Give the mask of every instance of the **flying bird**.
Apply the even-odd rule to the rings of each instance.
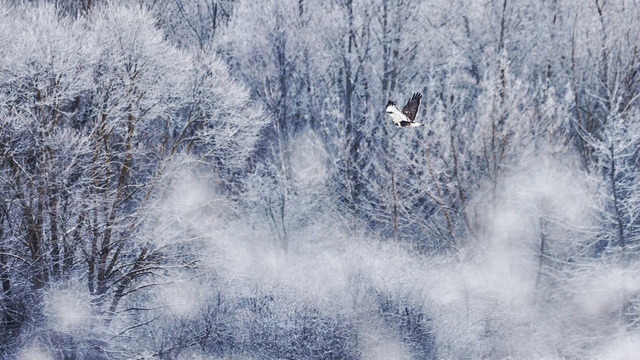
[[[386,108],[386,112],[391,116],[392,120],[396,126],[401,127],[411,127],[424,126],[426,125],[414,121],[418,112],[420,101],[422,95],[419,93],[414,93],[413,95],[401,111],[397,107],[395,102],[389,101]]]

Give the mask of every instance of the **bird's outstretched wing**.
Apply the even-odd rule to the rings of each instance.
[[[414,121],[416,117],[422,95],[419,93],[414,93],[410,100],[408,102],[404,107],[402,111],[402,113],[408,117],[411,121]]]

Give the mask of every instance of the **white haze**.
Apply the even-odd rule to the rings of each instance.
[[[79,289],[65,289],[53,290],[48,293],[45,304],[44,312],[49,320],[56,327],[65,331],[83,331],[87,329],[91,320],[90,299]]]
[[[292,170],[296,180],[303,186],[308,187],[324,183],[327,179],[328,171],[326,164],[329,157],[324,147],[320,138],[312,132],[307,132],[301,136],[297,137],[292,144],[291,159]]]
[[[21,351],[18,356],[18,360],[50,360],[54,359],[52,355],[43,347],[35,343],[31,344]]]
[[[388,294],[424,311],[428,317],[437,352],[444,359],[474,358],[478,354],[518,359],[562,359],[567,354],[608,359],[629,359],[640,351],[636,336],[617,326],[615,320],[629,295],[640,292],[640,272],[637,266],[575,265],[574,270],[550,275],[540,273],[541,222],[548,237],[546,246],[568,257],[557,261],[571,261],[570,256],[581,244],[575,242],[593,222],[591,190],[585,178],[568,163],[550,158],[522,159],[504,180],[494,202],[487,199],[482,189],[472,201],[478,209],[475,220],[483,231],[472,239],[467,239],[457,258],[447,255],[421,256],[400,243],[350,237],[332,221],[329,214],[291,232],[289,251],[284,251],[257,212],[249,222],[229,212],[230,206],[207,185],[206,178],[184,170],[168,183],[166,194],[156,208],[157,219],[154,240],[159,247],[183,238],[185,233],[191,234],[188,239],[202,244],[199,260],[215,277],[200,276],[190,277],[190,273],[178,271],[156,280],[156,285],[149,290],[152,302],[175,319],[194,320],[209,302],[217,285],[231,301],[249,298],[260,293],[275,294],[285,307],[309,306],[323,313],[343,315],[356,319],[359,352],[366,359],[411,359],[413,354],[398,332],[376,316],[376,294]],[[48,293],[44,313],[54,326],[66,332],[83,331],[91,323],[89,300],[73,289],[61,289]],[[304,186],[321,183],[325,157],[294,155],[295,172]],[[20,353],[22,359],[49,359],[47,348],[33,341]],[[537,288],[538,276],[556,276],[554,289]],[[316,144],[312,139],[295,147],[303,152]],[[194,352],[192,358],[209,358],[204,354]]]
[[[391,294],[423,309],[429,317],[438,353],[443,358],[470,358],[478,354],[509,356],[516,358],[564,358],[563,352],[578,354],[600,354],[606,359],[624,358],[638,349],[631,338],[623,333],[611,335],[617,328],[601,331],[600,326],[611,326],[606,316],[620,310],[626,295],[640,290],[640,273],[633,268],[586,267],[576,264],[575,271],[555,274],[558,285],[555,289],[536,288],[540,269],[539,257],[542,221],[547,238],[547,248],[568,256],[581,245],[574,242],[593,222],[589,183],[567,163],[549,158],[526,159],[505,178],[494,204],[489,207],[485,198],[473,199],[481,211],[475,221],[482,222],[483,233],[466,241],[457,261],[448,256],[423,257],[412,252],[401,244],[348,236],[326,216],[292,232],[291,239],[296,245],[284,251],[267,227],[255,219],[249,225],[225,215],[226,205],[204,190],[205,186],[189,175],[176,179],[174,190],[165,205],[166,216],[177,218],[176,213],[193,214],[193,210],[207,204],[208,211],[192,223],[201,237],[207,239],[203,257],[227,292],[236,294],[238,299],[252,296],[256,289],[329,313],[339,313],[358,318],[358,336],[361,355],[373,359],[409,359],[412,355],[399,334],[374,315],[375,309],[370,290]],[[200,278],[167,281],[156,294],[157,300],[177,316],[192,316],[207,301]],[[310,169],[323,168],[323,157],[307,158],[296,155],[296,173],[303,173],[303,184],[315,181],[321,174]],[[586,337],[607,333],[614,341],[585,341]]]

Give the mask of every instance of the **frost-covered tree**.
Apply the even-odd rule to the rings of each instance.
[[[107,325],[116,318],[121,300],[144,285],[145,278],[168,267],[190,265],[196,260],[184,245],[172,246],[179,239],[157,241],[149,229],[159,225],[153,214],[153,200],[166,196],[166,182],[174,171],[201,171],[206,168],[217,176],[211,184],[225,194],[238,192],[235,182],[244,170],[260,130],[266,124],[260,107],[252,105],[244,88],[230,78],[225,66],[206,52],[187,53],[166,42],[147,11],[134,7],[107,6],[94,9],[90,16],[74,19],[59,15],[54,6],[26,6],[15,7],[6,13],[2,36],[12,46],[2,46],[3,58],[0,68],[2,95],[2,156],[3,192],[7,197],[2,209],[3,305],[6,329],[15,335],[6,337],[6,346],[16,339],[19,329],[39,329],[47,322],[39,304],[49,289],[80,281],[84,284],[93,305],[91,313]]]
[[[573,43],[573,61],[576,140],[587,168],[592,171],[602,184],[603,201],[600,205],[603,218],[603,234],[599,240],[601,247],[607,244],[623,247],[637,242],[637,215],[636,194],[638,190],[635,185],[638,138],[638,86],[640,79],[637,71],[639,57],[637,45],[638,35],[634,28],[633,21],[640,10],[637,5],[626,5],[622,2],[606,2],[596,1],[577,15],[576,23],[581,25],[586,22],[597,24],[592,31],[576,31]]]

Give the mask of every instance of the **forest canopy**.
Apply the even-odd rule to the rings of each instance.
[[[0,1],[0,357],[24,359],[315,358],[351,359],[624,358],[640,352],[640,269],[637,263],[640,247],[640,4],[626,0],[555,1],[284,0],[140,0]],[[423,95],[417,119],[425,127],[395,127],[384,109],[390,99],[402,105],[417,91]]]

